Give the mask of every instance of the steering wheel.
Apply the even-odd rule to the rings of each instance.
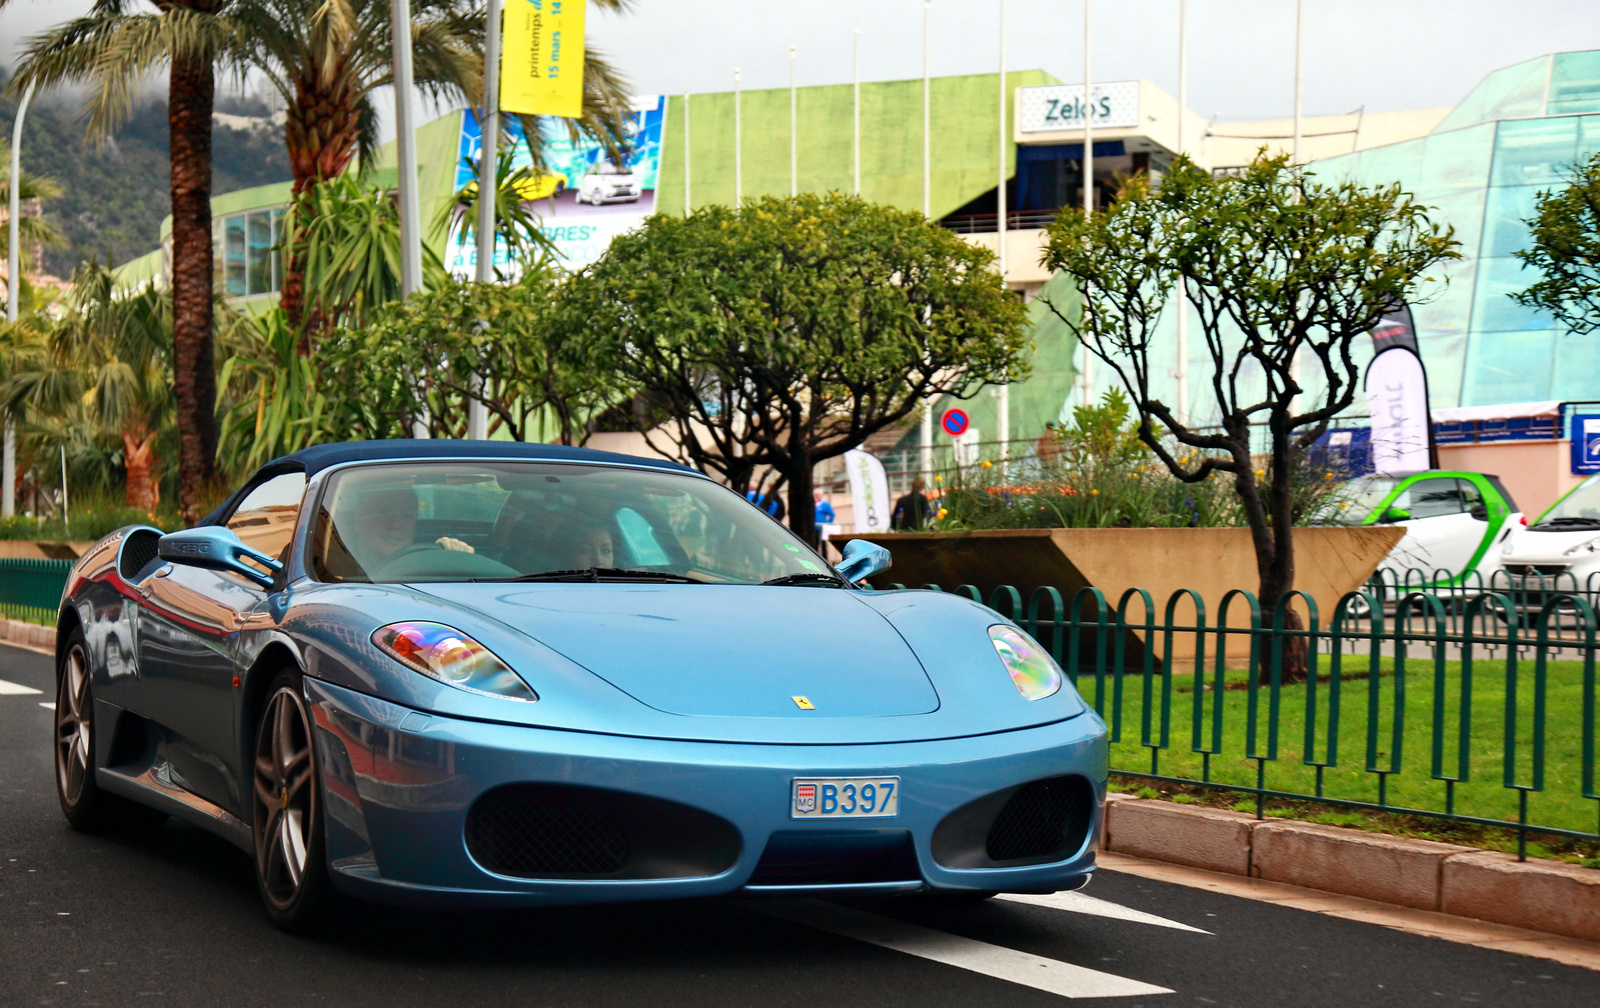
[[[405,557],[432,550],[441,550],[445,548],[434,542],[416,543],[402,548],[389,556],[372,574],[377,576],[397,561]]]

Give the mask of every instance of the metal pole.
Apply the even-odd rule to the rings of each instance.
[[[483,98],[483,113],[480,123],[481,138],[478,181],[476,280],[480,283],[493,282],[496,239],[495,223],[498,195],[497,163],[499,131],[498,101],[501,40],[501,0],[488,0],[486,18],[486,39]],[[468,439],[483,439],[487,438],[488,410],[481,401],[474,399],[468,402]],[[474,386],[481,392],[483,377],[475,374],[472,379]]]
[[[21,173],[20,154],[25,116],[35,87],[30,81],[19,104],[14,123],[8,182],[8,258],[6,319],[8,323],[15,323],[19,316],[22,272],[20,262],[20,203]],[[14,515],[16,433],[14,419],[8,414],[4,420],[3,448],[3,485],[0,489],[0,516],[8,518]]]
[[[1083,207],[1086,217],[1094,212],[1095,196],[1093,184],[1093,160],[1091,37],[1091,0],[1084,0],[1084,49],[1083,150],[1082,160],[1083,170]],[[1081,396],[1083,405],[1088,406],[1092,404],[1092,386],[1093,380],[1091,355],[1086,345],[1081,349],[1082,363],[1080,371]]]
[[[690,152],[690,92],[686,91],[683,96],[683,132],[684,154],[684,212],[686,216],[691,212]]]
[[[923,88],[922,147],[923,169],[923,210],[925,217],[931,217],[931,139],[930,134],[931,120],[930,51],[930,0],[924,0],[923,21]],[[924,459],[924,468],[927,468],[927,459]]]
[[[1292,161],[1298,178],[1298,168],[1302,160],[1302,105],[1303,83],[1303,22],[1304,0],[1296,0],[1295,63]]]
[[[797,92],[796,69],[796,45],[790,45],[790,109],[790,185],[792,197],[798,195],[797,154]]]
[[[392,57],[396,107],[398,187],[401,241],[401,276],[403,297],[408,298],[421,288],[421,243],[420,210],[417,189],[418,182],[414,128],[411,106],[413,86],[411,32],[409,0],[391,0]],[[429,438],[426,400],[412,421],[413,437]]]
[[[742,203],[742,126],[741,103],[741,87],[742,71],[738,68],[734,69],[734,98],[735,180],[735,205]]]
[[[65,531],[67,525],[69,513],[69,498],[65,446],[63,442],[60,446],[62,489],[62,518]]]
[[[1007,235],[1007,206],[1008,101],[1009,97],[1006,78],[1006,0],[999,0],[999,15],[997,167],[997,255],[999,271],[1004,285],[1008,286]],[[1001,458],[1009,455],[1009,384],[1001,384],[997,390],[997,424]]]
[[[860,27],[855,27],[853,33],[853,194],[859,196],[861,192],[861,143],[860,120],[861,99],[860,80]]]
[[[1187,349],[1188,303],[1185,286],[1179,279],[1176,302],[1176,410],[1179,420],[1186,424],[1189,420],[1188,393],[1188,353]],[[1179,0],[1178,53],[1178,101],[1177,154],[1185,155],[1186,125],[1187,54],[1186,43],[1187,0]]]

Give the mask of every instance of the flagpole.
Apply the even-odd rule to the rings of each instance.
[[[931,122],[930,47],[930,0],[923,0],[923,61],[922,155],[923,167],[923,214],[931,219],[931,141],[930,136]],[[932,476],[932,450],[935,400],[929,399],[924,402],[924,410],[919,435],[919,468],[925,479]]]
[[[859,196],[861,192],[861,143],[860,120],[861,99],[860,80],[860,27],[855,27],[853,33],[853,195]]]
[[[481,142],[478,175],[475,278],[478,283],[491,283],[494,279],[494,262],[496,239],[496,215],[498,196],[499,67],[501,44],[501,0],[488,0],[485,25],[486,33],[483,98],[483,113],[480,123]],[[483,402],[474,398],[468,402],[468,439],[481,440],[487,437],[488,411]],[[481,392],[482,376],[473,374],[473,387]]]
[[[413,88],[412,41],[409,0],[391,0],[391,23],[397,135],[396,140],[401,248],[400,253],[402,297],[408,298],[420,290],[422,266],[417,166],[411,101]],[[430,437],[425,399],[412,421],[413,436],[419,438]]]
[[[1302,106],[1303,84],[1303,24],[1304,0],[1297,0],[1296,7],[1294,100],[1293,121],[1292,159],[1297,179],[1302,158]]]
[[[1179,421],[1187,424],[1189,420],[1188,395],[1188,353],[1187,349],[1188,301],[1185,287],[1180,278],[1176,293],[1176,410]],[[1177,154],[1185,155],[1186,127],[1187,52],[1186,43],[1187,0],[1179,0],[1178,53],[1178,99]]]
[[[16,113],[10,157],[8,188],[8,239],[6,320],[14,324],[19,318],[22,277],[20,239],[20,206],[21,172],[20,155],[25,117],[34,91],[34,85],[31,81],[26,87]],[[4,420],[3,451],[3,485],[0,489],[0,516],[8,518],[14,516],[16,474],[15,466],[16,433],[14,420],[8,412]]]
[[[742,203],[742,118],[741,109],[742,69],[734,68],[734,120],[735,172],[735,205]]]
[[[789,97],[790,127],[790,169],[791,197],[798,196],[797,153],[797,91],[796,68],[796,46],[792,44],[789,48],[790,54],[790,93]]]

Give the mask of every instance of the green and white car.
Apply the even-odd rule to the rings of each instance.
[[[1524,518],[1507,490],[1495,475],[1451,470],[1430,470],[1406,476],[1367,475],[1351,481],[1341,492],[1349,523],[1362,525],[1393,524],[1404,528],[1407,532],[1379,565],[1379,576],[1401,588],[1486,588],[1501,562],[1500,546],[1514,528],[1521,527]]]

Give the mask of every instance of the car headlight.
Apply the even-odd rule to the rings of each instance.
[[[1026,634],[1014,627],[1006,625],[992,625],[988,631],[993,645],[1019,693],[1030,702],[1054,695],[1062,688],[1063,674],[1051,656]]]
[[[525,701],[535,701],[539,698],[518,675],[489,649],[460,631],[440,623],[409,621],[382,626],[371,635],[373,644],[402,664],[419,673],[451,686],[471,692]]]

